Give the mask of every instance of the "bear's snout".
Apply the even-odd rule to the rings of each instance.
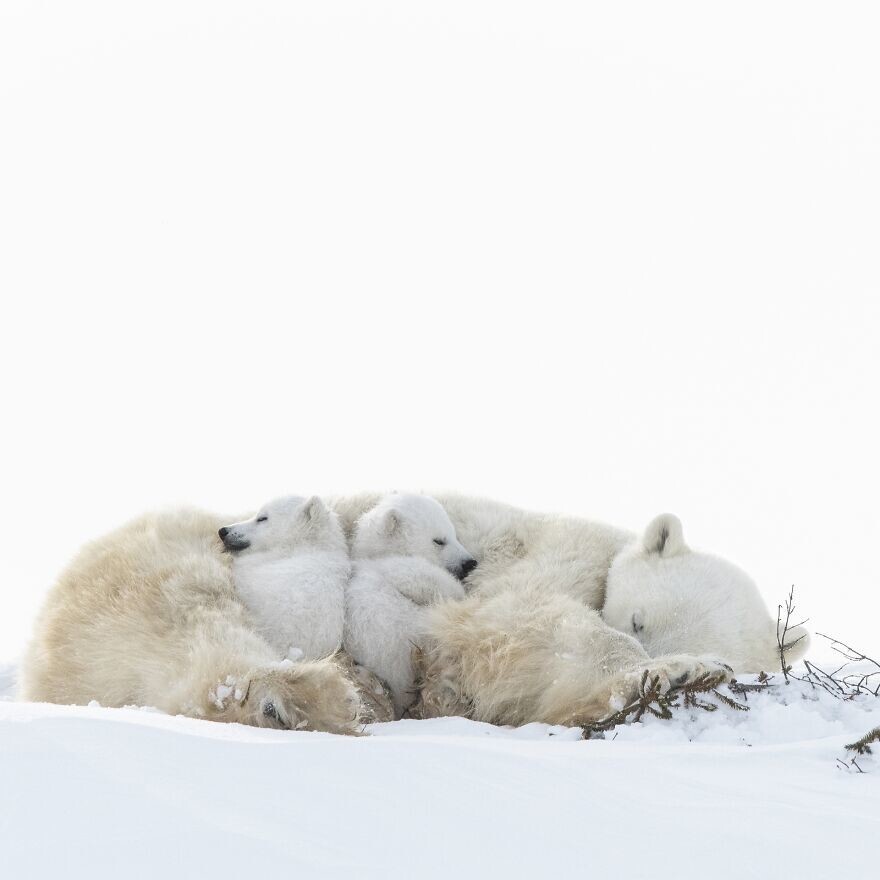
[[[458,579],[463,580],[477,565],[477,560],[470,558],[461,563],[458,574]]]
[[[250,541],[242,537],[238,534],[234,532],[228,527],[223,527],[218,530],[218,534],[223,544],[226,551],[233,553],[247,549],[250,545]]]

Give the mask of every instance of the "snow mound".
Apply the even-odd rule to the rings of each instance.
[[[758,691],[732,692],[725,686],[718,691],[743,707],[738,709],[710,695],[698,695],[701,702],[716,707],[711,711],[696,707],[684,707],[680,698],[670,720],[645,713],[639,723],[619,725],[601,735],[606,739],[636,743],[683,743],[687,742],[755,746],[790,744],[863,733],[880,723],[880,698],[864,695],[846,699],[836,697],[826,690],[795,679],[785,683],[781,675],[772,676],[765,689]],[[758,676],[738,676],[739,683],[748,686],[760,685]]]
[[[7,877],[118,876],[121,866],[127,876],[251,876],[263,870],[307,878],[394,877],[546,877],[589,874],[653,878],[803,876],[874,877],[866,850],[880,831],[880,769],[866,757],[863,774],[839,769],[844,746],[880,722],[880,700],[841,701],[797,683],[749,695],[749,713],[722,706],[717,711],[679,710],[671,720],[651,718],[584,741],[579,730],[535,724],[514,730],[455,718],[373,725],[369,737],[351,738],[312,733],[270,731],[171,717],[153,711],[0,702],[0,831],[0,873]],[[0,675],[8,697],[14,674],[6,668]]]

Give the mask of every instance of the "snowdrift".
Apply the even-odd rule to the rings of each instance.
[[[233,877],[272,875],[311,878],[620,876],[630,878],[848,877],[852,880],[877,876],[876,841],[880,832],[880,765],[871,756],[859,761],[865,773],[842,767],[846,744],[880,722],[880,700],[840,701],[796,683],[749,696],[750,712],[682,710],[671,721],[649,718],[592,740],[580,740],[580,731],[537,724],[515,730],[455,719],[375,725],[367,737],[346,738],[314,733],[267,731],[166,716],[151,710],[52,706],[11,702],[12,672],[0,669],[0,781],[0,876],[7,878],[74,877]]]

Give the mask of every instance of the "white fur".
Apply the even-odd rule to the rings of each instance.
[[[726,560],[688,548],[684,541],[681,523],[675,515],[663,514],[651,522],[641,540],[634,541],[614,559],[609,571],[603,617],[611,626],[634,635],[651,655],[659,655],[672,650],[698,654],[710,651],[722,657],[738,672],[770,671],[780,666],[776,619],[771,617],[755,584],[747,574]],[[789,628],[785,638],[787,662],[801,659],[809,645],[809,635],[801,625]]]
[[[418,556],[443,568],[458,577],[463,577],[476,561],[460,542],[449,516],[439,502],[429,495],[391,493],[381,498],[366,514],[359,518],[353,548],[356,556],[362,559],[390,556]]]
[[[425,633],[428,606],[447,599],[462,599],[465,594],[461,583],[450,571],[463,574],[463,567],[471,558],[458,541],[449,517],[436,501],[426,496],[394,494],[386,497],[374,508],[361,516],[355,528],[352,552],[354,559],[353,575],[346,592],[345,649],[356,662],[368,668],[388,684],[398,718],[414,700],[412,657],[413,648],[421,646]]]
[[[221,539],[234,555],[233,572],[237,592],[252,615],[258,631],[279,653],[279,658],[314,660],[333,654],[342,644],[345,597],[344,592],[352,571],[346,540],[335,514],[330,513],[320,499],[293,496],[276,500],[265,505],[252,519],[220,529]]]
[[[189,508],[143,516],[84,547],[59,578],[48,595],[23,664],[22,696],[28,700],[83,705],[94,699],[106,706],[142,705],[192,717],[262,726],[354,733],[359,729],[359,697],[353,684],[335,660],[279,664],[277,651],[259,634],[235,590],[228,554],[222,554],[217,532],[224,519]]]
[[[533,721],[590,723],[633,695],[645,670],[671,686],[706,672],[727,675],[718,660],[733,662],[739,671],[756,671],[765,665],[776,638],[769,615],[731,619],[726,602],[702,603],[699,622],[689,614],[664,613],[660,627],[654,627],[655,592],[666,600],[682,591],[697,605],[703,600],[693,590],[701,583],[717,585],[718,595],[736,596],[754,589],[738,569],[718,558],[690,553],[669,529],[665,540],[678,552],[661,559],[658,529],[654,552],[636,534],[584,519],[532,513],[487,500],[435,493],[455,527],[456,539],[480,564],[466,577],[470,595],[460,602],[442,602],[429,609],[429,625],[423,648],[422,714],[461,713],[486,721],[517,724]],[[230,567],[218,551],[217,518],[187,510],[141,518],[82,550],[48,596],[23,668],[24,695],[30,699],[67,703],[140,704],[219,720],[336,730],[351,730],[353,688],[332,661],[277,666],[277,652],[257,633],[233,587]],[[359,517],[383,499],[373,492],[329,501],[350,536]],[[651,658],[632,632],[632,614],[642,612],[648,639],[663,633],[650,649],[674,652]],[[281,705],[281,717],[266,711],[266,700]],[[708,653],[708,657],[680,653],[686,645]],[[229,679],[235,681],[231,695],[217,691]],[[622,629],[611,628],[598,612],[602,611]]]
[[[732,621],[724,604],[702,605],[703,620],[680,614],[668,614],[657,629],[664,637],[652,645],[652,658],[633,632],[631,616],[640,605],[630,606],[610,574],[616,563],[646,553],[645,541],[663,540],[668,559],[677,559],[684,579],[690,554],[677,521],[653,524],[644,537],[605,524],[576,518],[532,513],[495,502],[442,493],[433,493],[448,513],[461,541],[480,562],[467,579],[470,595],[461,603],[445,603],[432,610],[424,644],[422,705],[415,710],[427,715],[462,713],[491,722],[519,724],[534,720],[563,723],[588,723],[633,696],[645,670],[674,686],[708,672],[724,678],[730,665],[743,672],[774,668],[775,627],[766,611]],[[753,604],[756,590],[735,567],[721,559],[701,555],[704,576],[710,573],[734,603]],[[359,515],[379,501],[376,494],[331,500],[347,531]],[[611,628],[600,614],[606,603],[606,590],[619,629]],[[792,661],[802,655],[807,639],[800,641],[789,656]],[[652,568],[642,582],[649,587],[661,574]],[[677,594],[676,575],[669,575],[669,595]]]

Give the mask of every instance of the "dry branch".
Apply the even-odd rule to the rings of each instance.
[[[789,674],[792,667],[786,663],[786,652],[803,639],[805,635],[800,636],[790,644],[786,644],[785,638],[789,630],[807,623],[807,618],[793,625],[791,621],[795,611],[794,598],[794,588],[793,584],[784,605],[778,605],[777,624],[776,631],[779,656],[782,672],[786,683],[789,683]],[[783,620],[782,615],[783,607],[785,611],[785,619]]]
[[[794,586],[783,605],[778,606],[777,627],[777,642],[781,669],[786,683],[793,679],[824,690],[836,698],[848,701],[860,695],[880,696],[880,663],[844,642],[821,633],[816,634],[829,641],[832,649],[847,661],[830,673],[812,661],[804,660],[805,675],[793,674],[791,665],[787,663],[786,654],[800,639],[786,645],[786,635],[792,627],[802,625],[806,620],[796,624],[790,623],[795,611],[794,598]],[[847,671],[852,663],[869,663],[875,668],[871,671]]]
[[[728,685],[728,690],[737,695],[742,697],[746,703],[748,700],[748,694],[754,692],[761,692],[770,688],[773,676],[762,672],[758,675],[758,681],[754,683],[741,683],[736,679],[732,679]]]

